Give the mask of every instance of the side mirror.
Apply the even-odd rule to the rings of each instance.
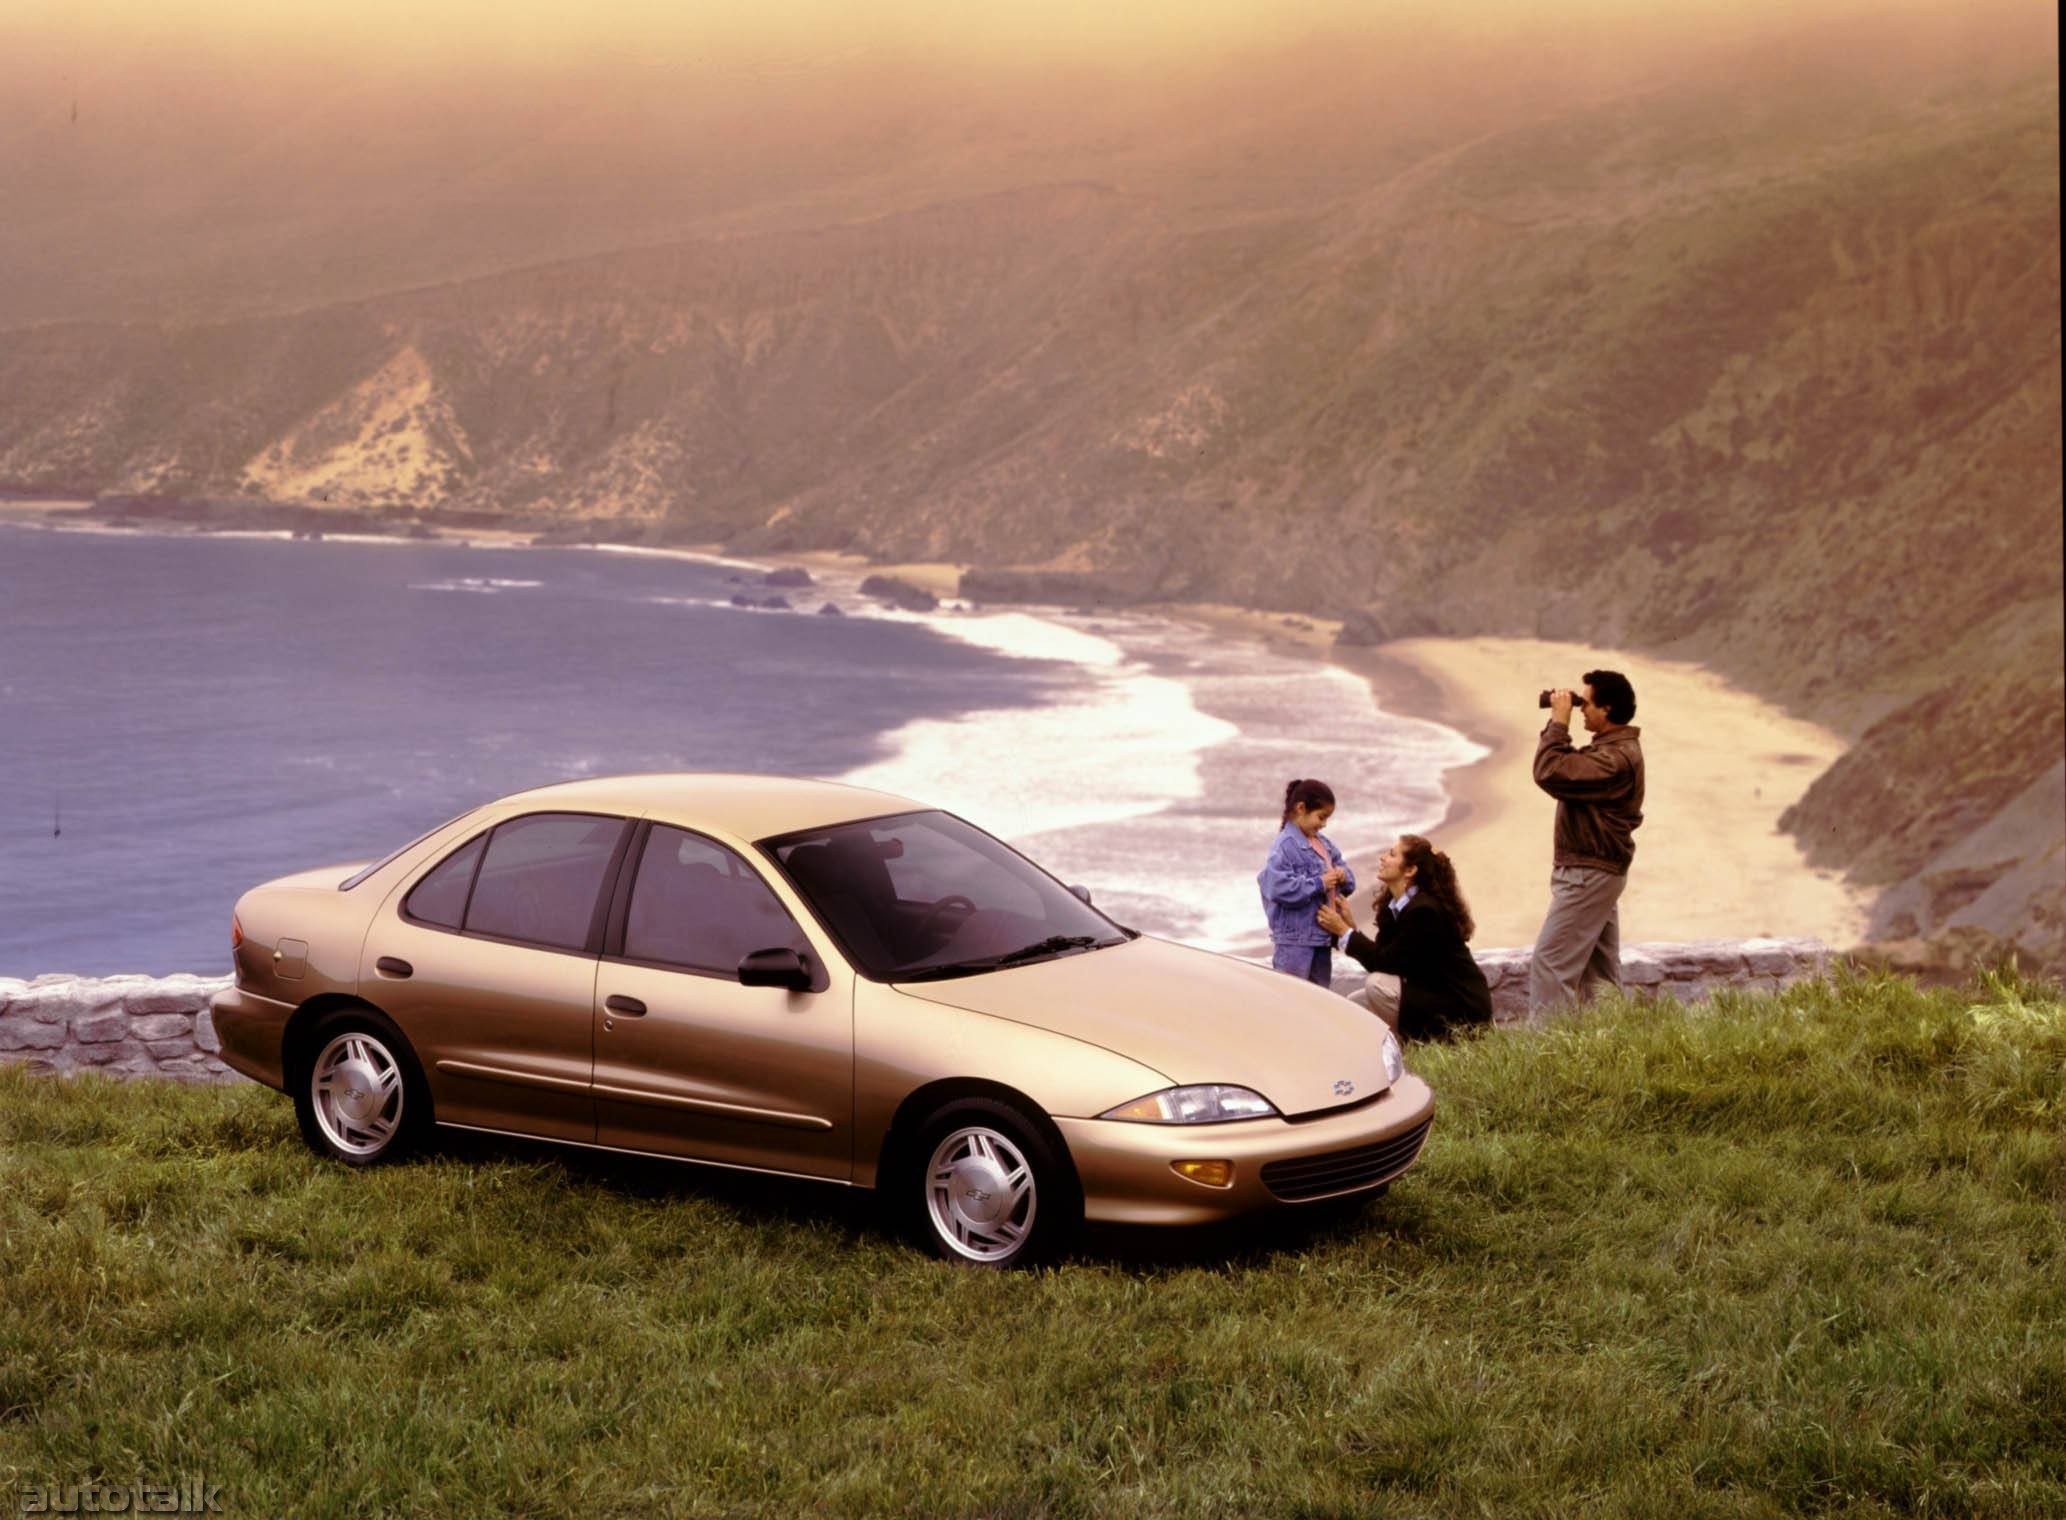
[[[1079,884],[1073,884],[1068,887],[1069,891],[1087,905],[1092,904],[1092,897],[1088,888]]]
[[[740,960],[737,973],[741,985],[781,987],[793,991],[808,991],[813,977],[802,956],[794,949],[783,947],[751,951]]]

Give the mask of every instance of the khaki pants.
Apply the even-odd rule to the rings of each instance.
[[[1619,958],[1618,901],[1626,885],[1626,875],[1586,866],[1555,866],[1552,870],[1550,907],[1535,944],[1530,969],[1529,992],[1531,1016],[1540,1016],[1560,1006],[1589,998],[1603,986],[1619,992],[1622,986]]]
[[[1396,1033],[1398,1025],[1402,983],[1398,977],[1383,972],[1369,972],[1362,989],[1349,995],[1349,1000],[1378,1016]]]

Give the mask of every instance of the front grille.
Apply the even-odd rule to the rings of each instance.
[[[1400,1175],[1414,1163],[1432,1124],[1431,1116],[1409,1131],[1374,1144],[1311,1156],[1265,1163],[1260,1174],[1265,1185],[1279,1200],[1304,1201],[1373,1186]]]

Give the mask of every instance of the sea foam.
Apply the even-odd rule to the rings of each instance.
[[[984,710],[908,723],[884,736],[885,755],[840,778],[935,803],[997,834],[1064,879],[1089,886],[1099,906],[1129,925],[1210,948],[1252,955],[1268,953],[1256,875],[1280,825],[1286,781],[1312,775],[1330,782],[1341,802],[1329,836],[1349,855],[1369,861],[1398,833],[1430,830],[1447,812],[1441,773],[1481,757],[1483,749],[1447,728],[1382,712],[1366,682],[1317,656],[1296,656],[1234,641],[1180,620],[1137,614],[1087,616],[1060,612],[904,612],[862,604],[859,615],[921,622],[943,635],[1012,657],[1060,664],[1051,701],[1033,709]]]
[[[541,580],[485,577],[456,577],[429,582],[410,582],[410,590],[460,592],[476,594],[495,594],[506,590],[539,588],[544,584]]]
[[[1199,757],[1235,736],[1232,726],[1199,711],[1182,682],[1154,674],[1108,639],[1023,613],[924,616],[940,633],[1011,657],[1063,662],[1067,667],[1048,705],[915,721],[885,736],[889,755],[840,778],[851,783],[910,794],[968,818],[1010,840],[1031,839],[1062,830],[1120,823],[1203,794]]]

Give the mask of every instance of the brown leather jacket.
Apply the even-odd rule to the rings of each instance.
[[[1641,825],[1644,794],[1644,766],[1637,726],[1625,726],[1595,736],[1585,749],[1573,748],[1567,726],[1551,720],[1542,731],[1534,763],[1534,780],[1541,789],[1558,799],[1554,831],[1554,864],[1586,866],[1625,875],[1634,854],[1633,831]]]

